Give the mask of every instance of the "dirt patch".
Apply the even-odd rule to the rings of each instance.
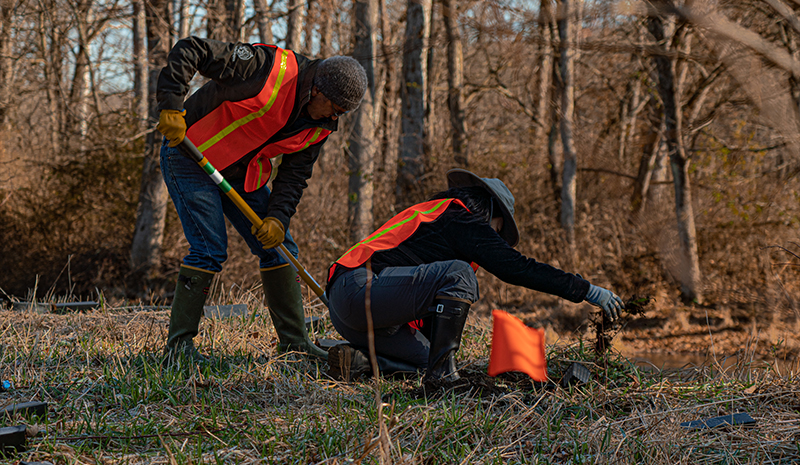
[[[585,304],[564,308],[554,308],[515,314],[528,325],[545,327],[549,344],[569,344],[582,342],[593,347],[596,352],[601,353],[611,350],[629,356],[653,353],[721,358],[734,356],[767,360],[793,360],[800,357],[800,318],[788,318],[782,314],[767,315],[764,311],[754,311],[750,308],[725,305],[695,305],[665,304],[663,299],[648,297],[648,301],[641,300],[642,305],[629,307],[634,311],[627,311],[617,324],[610,324],[602,315],[600,310]],[[573,316],[587,314],[586,318],[580,323]],[[635,297],[626,301],[628,305],[644,297]],[[567,318],[562,318],[559,313],[569,314]]]

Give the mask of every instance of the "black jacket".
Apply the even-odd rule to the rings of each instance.
[[[274,48],[240,43],[228,43],[194,37],[179,40],[169,54],[167,64],[159,75],[157,90],[158,110],[167,109],[186,110],[187,128],[226,101],[239,101],[253,97],[260,92],[269,74],[274,58]],[[272,183],[272,192],[267,214],[277,218],[287,229],[307,183],[326,138],[298,152],[284,155],[276,176]],[[316,67],[320,60],[312,60],[296,53],[299,71],[297,91],[291,116],[285,126],[261,146],[220,172],[227,179],[240,179],[245,176],[247,164],[266,144],[285,139],[311,127],[319,127],[335,132],[338,127],[337,121],[327,118],[320,120],[312,120],[304,109],[310,98]],[[210,80],[183,102],[189,90],[189,83],[196,72]]]
[[[458,205],[451,204],[443,214],[433,222],[421,224],[417,230],[397,248],[374,253],[372,257],[372,270],[377,274],[386,267],[409,266],[457,259],[469,263],[474,262],[504,282],[555,295],[576,303],[584,301],[589,288],[589,282],[574,274],[568,273],[545,263],[526,257],[507,243],[488,223]],[[327,288],[348,268],[338,265]]]

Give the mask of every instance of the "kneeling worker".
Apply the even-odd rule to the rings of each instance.
[[[602,308],[613,322],[625,304],[611,291],[591,284],[579,276],[524,256],[514,248],[520,237],[514,218],[514,196],[500,179],[481,178],[466,170],[456,169],[447,172],[449,189],[433,196],[431,200],[408,208],[391,219],[374,233],[351,248],[329,268],[327,289],[331,319],[335,329],[350,343],[332,347],[328,359],[331,377],[348,381],[371,371],[367,353],[368,336],[365,303],[369,280],[369,296],[379,368],[383,374],[425,371],[425,381],[458,379],[454,356],[458,349],[470,306],[480,297],[475,271],[479,265],[505,282],[558,296],[577,303],[585,300]],[[365,267],[371,261],[371,278]]]

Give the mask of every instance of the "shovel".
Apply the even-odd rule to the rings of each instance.
[[[262,220],[212,165],[189,139],[185,137],[182,142],[182,144],[192,158],[209,176],[227,196],[251,222],[256,228],[260,228],[263,224]],[[324,292],[320,286],[291,253],[287,250],[283,244],[279,244],[276,250],[286,261],[288,261],[301,278],[313,291],[324,304],[328,307],[328,300]]]

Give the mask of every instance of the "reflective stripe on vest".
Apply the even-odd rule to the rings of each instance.
[[[210,162],[219,170],[223,170],[262,145],[284,127],[292,113],[295,101],[299,70],[296,58],[292,51],[272,46],[275,50],[275,57],[270,73],[258,95],[241,101],[226,101],[193,124],[187,131],[187,135]],[[265,146],[248,166],[244,191],[251,192],[263,186],[269,178],[269,174],[259,177],[257,170],[259,165],[271,165],[260,160],[283,154],[299,151],[318,141],[322,140],[331,132],[320,128],[310,128],[288,138]]]
[[[300,132],[296,135],[286,139],[277,141],[264,147],[249,163],[246,174],[244,188],[246,192],[251,192],[263,186],[271,177],[273,166],[270,160],[280,155],[285,154],[292,153],[303,150],[309,146],[323,140],[332,132],[321,128],[310,128]]]
[[[372,234],[352,247],[329,268],[328,281],[332,278],[337,264],[350,268],[355,268],[361,266],[376,252],[391,249],[398,246],[415,232],[421,224],[433,222],[444,213],[450,204],[454,203],[468,210],[460,199],[436,199],[412,206],[403,211],[391,219]]]

